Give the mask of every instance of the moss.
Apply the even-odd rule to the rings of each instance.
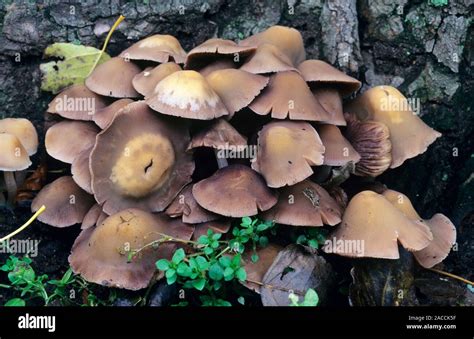
[[[448,5],[448,0],[429,0],[429,4],[435,7],[440,7]]]

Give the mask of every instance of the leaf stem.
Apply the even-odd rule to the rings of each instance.
[[[474,286],[474,282],[470,281],[466,279],[451,273],[450,273],[440,270],[433,268],[428,268],[426,269],[435,272],[439,274],[444,275],[449,277],[460,281],[472,285],[470,286]]]
[[[42,213],[46,210],[46,208],[43,204],[38,211],[24,224],[16,230],[15,231],[0,239],[0,243],[1,243],[9,239],[22,231],[26,228]]]

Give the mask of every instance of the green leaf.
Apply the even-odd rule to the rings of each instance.
[[[236,276],[238,280],[243,281],[245,281],[247,277],[247,275],[245,269],[243,267],[239,268],[235,273],[235,277]]]
[[[224,275],[224,279],[227,281],[231,280],[234,276],[234,270],[230,267],[226,267],[228,268],[225,268],[223,275]]]
[[[222,268],[218,263],[214,263],[216,264],[211,265],[209,269],[209,277],[214,280],[218,281],[222,279],[224,273]]]
[[[232,265],[235,267],[240,267],[241,260],[241,256],[240,254],[236,254],[232,259]]]
[[[169,261],[165,259],[161,259],[156,262],[156,265],[157,269],[164,271],[168,270],[170,267],[170,263]]]
[[[242,296],[237,299],[237,300],[241,305],[245,305],[245,298]]]
[[[203,250],[205,254],[209,256],[210,255],[215,251],[210,247],[205,247],[207,248],[203,248],[205,249]]]
[[[212,239],[215,240],[215,241],[220,239],[222,235],[221,233],[217,233],[212,235]]]
[[[42,90],[56,93],[68,86],[75,84],[80,84],[84,83],[85,79],[89,74],[96,60],[100,54],[100,50],[93,47],[73,44],[71,43],[54,43],[46,48],[44,54],[45,58],[57,58],[61,60],[44,63],[40,65],[40,69],[43,75],[41,86]],[[104,52],[100,58],[98,65],[110,59],[110,56]]]
[[[197,256],[195,259],[197,266],[200,271],[204,271],[208,269],[209,267],[209,263],[206,258],[205,258],[202,256]]]
[[[202,278],[203,279],[200,279],[192,281],[192,286],[198,290],[201,291],[204,289],[206,282],[206,280]]]
[[[250,227],[248,226],[252,225],[252,219],[249,217],[243,217],[242,219],[241,226],[245,228]]]
[[[264,236],[261,236],[259,239],[259,245],[262,247],[266,247],[268,245],[269,241],[268,237]]]
[[[257,231],[261,232],[266,230],[270,228],[273,225],[265,223],[262,223],[257,226]]]
[[[185,253],[183,249],[181,248],[174,253],[174,254],[172,258],[172,262],[175,264],[179,264],[185,257]]]
[[[207,236],[203,235],[201,235],[198,240],[198,244],[205,245],[209,244],[209,238]]]
[[[26,304],[24,300],[20,298],[15,298],[8,300],[4,305],[4,306],[11,307],[24,307]]]
[[[166,277],[168,278],[173,276],[176,275],[176,270],[171,268],[167,270],[165,274]]]
[[[257,253],[253,253],[251,257],[251,261],[254,263],[256,263],[259,259],[259,257]]]
[[[312,248],[317,249],[319,248],[319,242],[315,239],[309,239],[308,241],[308,245]]]
[[[225,256],[224,256],[220,258],[219,257],[219,262],[224,268],[230,266],[231,264],[231,259],[229,257]]]
[[[174,284],[175,283],[177,279],[177,275],[175,274],[174,274],[169,277],[167,277],[167,284],[170,285]]]
[[[311,289],[308,289],[304,297],[304,300],[301,306],[317,306],[319,302],[319,298],[317,292],[313,289],[309,288]]]
[[[302,234],[301,236],[300,234],[296,240],[296,243],[299,244],[303,244],[307,241],[307,237],[306,236]]]

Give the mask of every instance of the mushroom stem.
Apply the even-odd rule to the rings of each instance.
[[[27,176],[27,171],[25,170],[20,170],[22,171],[17,171],[13,174],[15,174],[15,178],[17,185],[18,186],[22,186]]]
[[[218,155],[218,150],[216,149],[214,149],[214,154],[215,152],[216,159],[218,166],[219,170],[220,169],[228,166],[228,162],[226,158],[223,158]]]
[[[8,196],[8,202],[9,204],[13,204],[17,190],[17,184],[14,176],[14,172],[8,171],[4,171],[4,179],[7,192]]]

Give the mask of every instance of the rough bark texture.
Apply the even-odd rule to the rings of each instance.
[[[363,81],[365,90],[369,85],[390,84],[397,87],[407,96],[421,100],[421,118],[444,135],[423,155],[408,161],[400,168],[390,171],[380,179],[387,185],[408,195],[423,217],[429,217],[436,212],[442,212],[452,219],[458,227],[458,250],[447,259],[447,266],[453,271],[473,279],[470,263],[474,262],[473,223],[474,116],[472,112],[473,96],[474,37],[472,21],[474,10],[474,0],[449,0],[447,6],[436,0],[252,0],[215,0],[123,1],[117,0],[95,1],[5,1],[0,2],[0,104],[2,116],[30,117],[39,127],[47,103],[53,96],[40,91],[40,73],[38,68],[44,48],[54,42],[78,41],[84,45],[101,46],[109,28],[121,13],[127,18],[114,34],[108,49],[109,54],[114,55],[140,38],[156,32],[174,34],[186,50],[214,36],[232,39],[240,39],[275,24],[287,25],[299,29],[303,35],[308,57],[326,60]]]

